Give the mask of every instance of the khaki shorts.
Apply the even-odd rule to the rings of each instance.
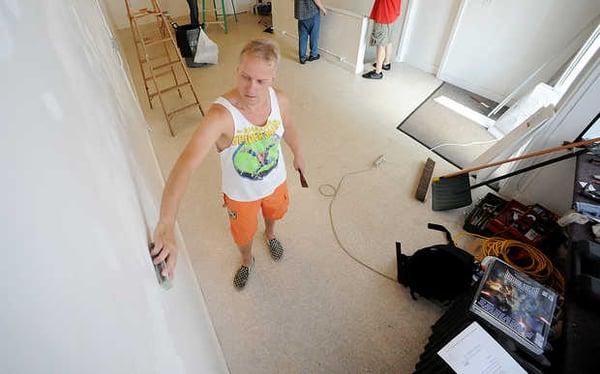
[[[384,46],[388,45],[391,41],[390,40],[391,33],[393,24],[383,24],[374,22],[369,44],[372,46]]]

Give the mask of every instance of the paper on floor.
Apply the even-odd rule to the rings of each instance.
[[[464,330],[439,351],[438,353],[451,368],[459,374],[480,374],[521,373],[526,374],[526,371],[476,322],[474,322]]]

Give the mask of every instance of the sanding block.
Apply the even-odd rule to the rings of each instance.
[[[166,264],[164,260],[157,264],[153,264],[154,266],[155,273],[159,284],[166,290],[170,289],[171,287],[171,283],[168,277],[167,276],[163,276],[163,271],[166,267]],[[155,246],[155,245],[152,241],[149,245],[149,250],[151,253]]]

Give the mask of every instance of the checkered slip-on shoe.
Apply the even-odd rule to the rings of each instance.
[[[236,273],[233,280],[233,284],[235,288],[240,289],[244,288],[249,278],[249,276],[254,266],[255,260],[253,256],[252,261],[252,262],[250,266],[241,265],[237,272]]]
[[[371,71],[362,75],[363,78],[370,79],[381,79],[383,78],[383,74],[382,72],[378,73],[374,70]]]
[[[271,239],[266,241],[266,242],[270,252],[271,256],[274,261],[278,261],[282,258],[284,251],[284,249],[281,243],[275,238]]]
[[[383,70],[387,71],[391,70],[391,63],[387,64],[383,64],[382,67]],[[372,64],[373,68],[376,68],[376,63],[374,63]]]

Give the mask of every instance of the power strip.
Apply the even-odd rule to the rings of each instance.
[[[378,168],[386,161],[384,156],[382,153],[373,163],[373,167]]]

